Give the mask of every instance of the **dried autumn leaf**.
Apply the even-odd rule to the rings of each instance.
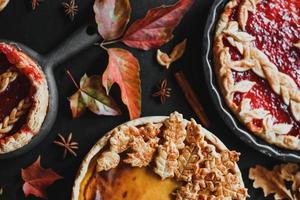
[[[285,199],[294,200],[291,191],[286,188],[285,182],[284,178],[280,175],[279,170],[274,168],[275,170],[271,171],[261,166],[258,165],[254,168],[250,168],[249,174],[249,178],[253,180],[254,180],[253,187],[256,188],[262,188],[264,193],[265,198],[267,195],[275,193],[274,198],[277,200]]]
[[[168,54],[167,54],[163,52],[159,49],[157,51],[157,55],[156,57],[159,64],[167,69],[168,69],[170,65],[172,62],[172,61]]]
[[[167,69],[169,68],[171,64],[183,56],[184,53],[186,48],[187,39],[186,39],[180,43],[176,45],[172,51],[170,56],[167,54],[158,49],[157,52],[157,60],[159,64]]]
[[[0,11],[1,11],[6,7],[9,2],[9,0],[0,0]]]
[[[109,58],[109,62],[107,68],[104,73],[102,79],[103,84],[108,94],[113,84],[116,83],[118,84],[121,90],[121,96],[124,103],[128,108],[130,116],[130,119],[134,119],[139,117],[141,113],[141,89],[140,72],[140,68],[138,60],[128,51],[123,49],[117,48],[108,49]]]
[[[93,7],[95,14],[96,24],[97,22],[98,27],[98,31],[101,36],[102,36],[104,40],[113,40],[118,38],[122,36],[125,30],[126,26],[129,21],[131,13],[131,8],[129,0],[96,0]]]
[[[33,164],[26,168],[22,170],[21,175],[22,173],[22,178],[25,182],[23,185],[23,190],[25,194],[26,198],[30,194],[47,200],[46,189],[56,181],[63,178],[51,169],[45,169],[41,167],[40,162],[40,156]]]
[[[96,114],[101,115],[109,115],[113,116],[121,114],[120,110],[112,98],[106,94],[101,82],[101,76],[96,76],[96,75],[89,77],[85,74],[81,79],[80,83],[80,87],[76,93],[69,97],[70,105],[72,113],[73,118],[79,117],[85,110],[87,108]]]
[[[147,50],[154,48],[158,48],[169,41],[174,37],[172,33],[175,28],[180,22],[182,18],[191,6],[194,0],[179,0],[176,4],[169,6],[165,6],[159,7],[149,10],[145,17],[133,23],[128,29],[125,33],[122,41],[128,46],[140,49]]]

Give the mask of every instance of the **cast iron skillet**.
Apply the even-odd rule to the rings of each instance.
[[[300,152],[287,150],[269,144],[248,131],[234,116],[228,108],[223,100],[221,92],[219,91],[217,83],[214,72],[213,55],[212,51],[213,47],[214,34],[215,26],[228,0],[215,0],[215,1],[210,11],[207,21],[204,34],[203,47],[203,51],[202,53],[206,82],[208,86],[209,92],[213,100],[213,102],[220,115],[224,121],[234,134],[236,135],[243,141],[255,149],[267,155],[284,161],[295,162],[300,162]]]
[[[0,159],[5,159],[15,157],[25,153],[32,149],[40,143],[50,131],[55,121],[57,115],[58,107],[58,92],[53,72],[55,67],[62,63],[71,57],[79,53],[79,52],[92,45],[96,42],[100,40],[100,36],[94,33],[94,34],[89,31],[92,27],[85,25],[78,30],[73,33],[70,37],[51,52],[46,55],[42,55],[28,47],[20,43],[8,40],[0,39],[0,42],[3,42],[17,46],[20,49],[33,59],[40,66],[44,73],[46,77],[48,83],[49,93],[49,105],[47,114],[42,126],[39,132],[31,141],[31,142],[23,147],[11,152],[3,154],[0,154]]]

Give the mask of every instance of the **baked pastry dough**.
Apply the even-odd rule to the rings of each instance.
[[[287,149],[300,150],[300,125],[300,93],[299,89],[300,83],[298,76],[300,64],[300,51],[299,47],[300,33],[300,9],[298,1],[288,0],[231,0],[226,6],[216,26],[214,46],[214,57],[215,69],[220,87],[225,99],[226,103],[243,124],[247,125],[248,129],[268,142]]]
[[[5,43],[0,43],[0,154],[7,153],[22,147],[30,142],[33,137],[37,134],[40,129],[45,117],[47,113],[49,93],[48,92],[47,81],[40,67],[28,56],[16,47]]]
[[[193,119],[190,121],[183,119],[182,115],[176,112],[167,117],[148,117],[135,120],[124,124],[116,128],[100,139],[85,158],[80,168],[73,188],[72,199],[75,200],[108,199],[112,200],[127,199],[135,199],[150,200],[159,198],[180,200],[187,199],[193,200],[204,199],[246,199],[247,195],[247,191],[244,186],[240,171],[237,165],[239,158],[239,153],[227,149],[219,139],[196,123]]]

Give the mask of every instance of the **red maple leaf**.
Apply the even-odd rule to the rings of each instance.
[[[37,197],[44,198],[42,199],[47,199],[46,190],[46,189],[56,181],[63,178],[51,169],[45,169],[41,167],[40,162],[40,156],[33,164],[26,168],[22,170],[21,175],[22,173],[22,178],[25,182],[23,185],[23,190],[25,194],[26,197],[31,194]]]
[[[172,33],[175,28],[180,22],[182,18],[191,6],[195,0],[181,0],[174,5],[168,6],[164,6],[156,8],[149,10],[145,17],[135,22],[129,27],[124,36],[122,41],[128,46],[140,49],[147,50],[154,48],[158,48],[169,41],[174,37]]]

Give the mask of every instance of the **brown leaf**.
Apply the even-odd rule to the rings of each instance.
[[[294,200],[298,200],[295,196],[296,188],[299,184],[299,182],[295,183],[295,177],[294,173],[297,168],[297,166],[293,164],[287,164],[285,165],[278,165],[273,168],[273,170],[269,170],[263,167],[258,165],[254,168],[250,168],[249,174],[249,178],[253,180],[254,180],[253,187],[256,188],[262,188],[264,193],[265,197],[271,194],[274,194],[274,198],[277,200],[285,199]],[[294,182],[292,187],[294,187],[293,192],[293,194],[286,186],[285,180],[286,181],[292,181]]]
[[[98,30],[99,34],[103,37],[104,40],[113,40],[118,38],[122,36],[125,30],[126,26],[129,21],[131,13],[131,8],[129,0],[96,0],[94,4],[94,9],[96,22],[98,25]]]
[[[140,117],[141,111],[141,91],[140,70],[140,66],[138,60],[128,51],[123,49],[117,48],[108,49],[109,58],[109,62],[107,68],[104,73],[102,79],[103,84],[108,94],[113,84],[116,83],[118,84],[121,90],[122,101],[128,108],[130,116],[130,119],[134,119]]]
[[[112,98],[106,94],[101,82],[101,76],[96,76],[96,75],[89,77],[85,74],[81,79],[80,83],[80,87],[79,87],[77,92],[72,95],[69,99],[73,118],[79,117],[87,108],[94,113],[98,115],[108,115],[115,116],[121,114],[120,110]]]
[[[187,39],[186,39],[180,43],[176,45],[172,51],[170,56],[167,54],[158,49],[157,52],[157,60],[159,64],[167,69],[169,68],[171,64],[183,56],[184,53],[186,48]]]
[[[22,178],[25,182],[23,185],[23,190],[25,194],[26,198],[30,194],[47,200],[46,189],[56,181],[63,178],[51,169],[45,169],[41,167],[40,162],[40,156],[33,164],[26,168],[22,170],[21,175],[22,173]]]
[[[132,47],[140,49],[147,50],[154,48],[158,48],[169,41],[174,37],[172,33],[175,28],[180,22],[182,18],[191,6],[195,0],[179,0],[176,4],[169,6],[165,6],[159,7],[149,10],[145,17],[135,22],[129,27],[124,36],[123,41],[126,45]]]

